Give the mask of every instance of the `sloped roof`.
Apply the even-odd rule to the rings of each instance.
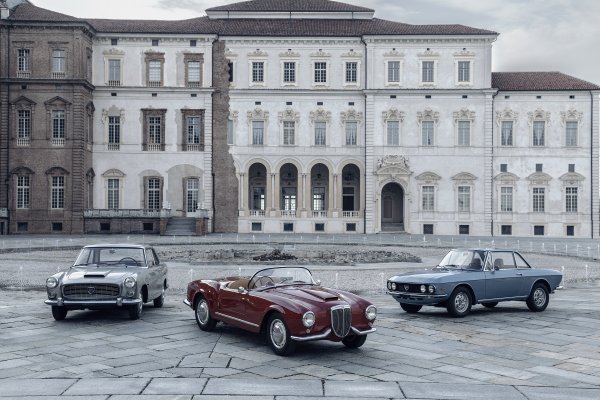
[[[97,32],[112,33],[137,33],[160,34],[216,34],[218,30],[218,25],[206,17],[193,18],[193,19],[173,21],[155,20],[125,20],[103,19],[88,19],[87,21]]]
[[[27,2],[17,5],[14,9],[9,18],[11,20],[17,21],[48,22],[86,22],[84,20],[64,14],[59,13],[35,6],[32,4]]]
[[[492,73],[492,87],[502,91],[552,91],[575,90],[600,90],[600,86],[562,73],[553,71],[554,72],[496,72]]]
[[[374,10],[367,8],[339,2],[326,0],[252,0],[225,5],[216,7],[208,8],[206,12],[217,11],[237,11],[260,12],[374,12]]]

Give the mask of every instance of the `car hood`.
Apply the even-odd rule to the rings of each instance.
[[[109,282],[114,283],[116,282],[121,283],[126,277],[135,275],[135,271],[130,268],[83,268],[71,267],[65,274],[62,280],[63,284],[68,283],[95,282]]]
[[[262,293],[273,300],[277,298],[289,300],[296,304],[309,308],[317,307],[326,303],[331,302],[337,303],[343,301],[352,304],[356,303],[354,296],[348,293],[318,286],[300,285],[291,285],[287,286],[276,287],[265,291]]]
[[[389,280],[393,282],[423,284],[430,283],[442,280],[452,279],[452,277],[463,274],[468,273],[475,273],[479,271],[465,270],[441,270],[439,271],[427,271],[419,273],[412,273],[402,274],[395,276],[391,277]]]

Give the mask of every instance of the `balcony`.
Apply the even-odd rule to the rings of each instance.
[[[152,87],[154,88],[161,87],[163,86],[161,81],[148,81],[148,87]]]
[[[52,79],[64,79],[66,78],[66,74],[63,70],[63,72],[59,71],[60,72],[52,72]]]
[[[54,147],[64,147],[65,145],[65,138],[52,138],[51,141],[51,145]]]
[[[324,210],[325,211],[312,211],[312,217],[315,218],[327,218],[328,214],[328,211]]]
[[[159,152],[164,151],[164,145],[162,144],[146,144],[145,147],[145,151],[152,152]]]
[[[194,82],[191,81],[187,82],[187,87],[190,88],[199,88],[201,87],[201,83],[198,81],[199,82]]]
[[[253,217],[264,217],[265,215],[265,211],[263,210],[250,210],[250,216]]]
[[[108,80],[108,86],[114,87],[118,87],[121,86],[121,81],[119,80]]]
[[[31,71],[17,71],[17,78],[30,78],[31,76]]]
[[[17,147],[28,147],[31,145],[31,141],[29,137],[20,137],[18,138],[17,139]]]
[[[120,151],[120,144],[118,143],[110,143],[108,144],[107,145],[107,150],[110,151]]]
[[[281,217],[284,218],[296,218],[296,210],[281,210]]]
[[[87,218],[155,218],[168,217],[170,214],[170,210],[162,209],[164,210],[136,209],[89,209],[84,211],[84,217]]]
[[[204,150],[204,146],[200,144],[186,144],[185,147],[184,151],[197,152],[205,151]]]
[[[343,211],[342,214],[343,218],[359,218],[360,216],[360,211]]]

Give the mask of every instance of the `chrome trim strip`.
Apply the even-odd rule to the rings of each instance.
[[[231,319],[254,327],[259,327],[259,325],[234,317],[217,312],[215,312],[215,315]]]
[[[186,299],[185,300],[184,298],[183,303],[186,305],[191,308],[193,308],[192,304]]]
[[[66,306],[71,305],[83,306],[88,305],[114,305],[118,306],[122,305],[130,305],[137,304],[142,302],[142,300],[138,298],[136,299],[123,299],[119,298],[115,300],[91,300],[87,301],[83,300],[79,301],[69,300],[64,300],[60,298],[56,300],[45,300],[45,304],[50,305]]]
[[[292,340],[301,342],[317,340],[325,339],[327,337],[331,334],[331,330],[329,327],[326,331],[320,334],[314,334],[316,335],[297,337],[299,336],[291,336]]]
[[[390,291],[386,291],[386,295],[387,294],[394,296],[407,296],[428,299],[426,298],[433,299],[437,299],[437,298],[441,299],[446,297],[448,296],[444,294],[440,294],[418,293],[406,292]]]
[[[351,327],[351,329],[354,334],[359,336],[366,335],[373,333],[376,331],[376,328],[372,328],[364,331],[360,331],[356,328],[355,327]]]

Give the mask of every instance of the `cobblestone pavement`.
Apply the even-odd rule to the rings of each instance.
[[[215,332],[207,333],[198,329],[191,310],[184,305],[180,294],[172,293],[161,310],[146,304],[141,320],[130,321],[125,311],[71,311],[65,321],[57,322],[52,319],[49,307],[43,304],[45,292],[0,290],[0,398],[65,399],[149,399],[261,399],[279,400],[314,399],[425,399],[554,400],[600,399],[600,318],[598,310],[600,287],[593,285],[571,286],[552,295],[549,308],[544,313],[531,313],[522,302],[503,303],[493,310],[475,306],[471,314],[463,319],[450,318],[443,309],[429,308],[415,315],[405,314],[389,296],[377,294],[368,296],[379,308],[378,331],[370,336],[362,349],[350,350],[338,343],[314,342],[299,345],[296,353],[289,357],[278,357],[271,352],[262,337],[220,324]]]

